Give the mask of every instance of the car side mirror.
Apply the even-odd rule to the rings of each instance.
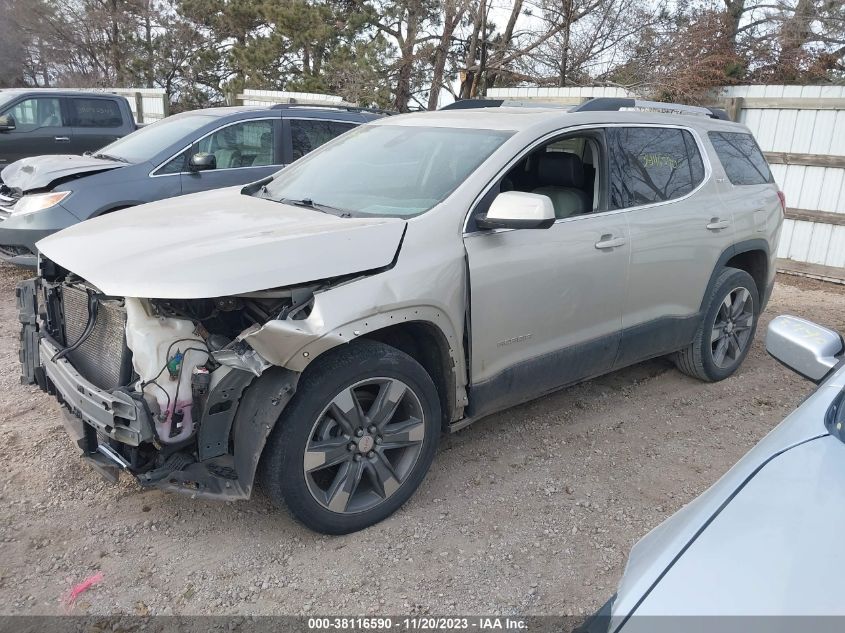
[[[196,172],[216,169],[216,157],[214,154],[201,152],[192,155],[189,161],[189,169]]]
[[[840,361],[845,345],[842,338],[837,332],[801,318],[787,315],[775,317],[769,324],[766,339],[766,348],[768,353],[777,360],[800,375],[816,383],[821,382]]]
[[[9,131],[16,129],[16,123],[12,115],[0,115],[0,132],[4,132]]]
[[[554,224],[556,217],[551,199],[545,195],[514,191],[506,191],[498,194],[491,204],[487,212],[476,219],[477,226],[482,229],[530,229],[549,228]]]

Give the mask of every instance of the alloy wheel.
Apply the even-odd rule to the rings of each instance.
[[[329,511],[345,514],[364,512],[377,506],[397,491],[411,473],[422,450],[426,426],[421,401],[409,386],[397,378],[377,377],[357,382],[336,394],[314,423],[305,450],[303,465],[309,491],[317,502]]]
[[[714,364],[721,368],[727,368],[738,362],[750,341],[754,317],[753,311],[754,307],[752,296],[748,289],[739,286],[727,294],[715,316],[711,334],[711,351]]]

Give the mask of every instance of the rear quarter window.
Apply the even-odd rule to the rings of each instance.
[[[293,160],[300,158],[329,141],[355,127],[356,123],[312,119],[314,120],[298,119],[291,118],[290,123],[290,129],[292,148],[292,156]]]
[[[705,172],[702,158],[694,138],[688,131],[674,128],[646,127],[616,127],[607,129],[607,141],[610,160],[610,203],[613,208],[626,208],[667,201],[685,196],[694,190],[704,179]]]
[[[732,185],[752,185],[772,183],[773,179],[770,169],[760,149],[752,135],[747,133],[719,132],[710,132],[708,135],[719,159]]]

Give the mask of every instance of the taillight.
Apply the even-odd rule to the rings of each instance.
[[[786,212],[786,201],[784,192],[779,190],[777,193],[779,199],[784,213]]]

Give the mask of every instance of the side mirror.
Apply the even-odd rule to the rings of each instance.
[[[16,129],[16,124],[14,118],[10,115],[0,115],[0,132],[10,131]]]
[[[524,192],[510,191],[498,194],[491,204],[486,214],[481,215],[476,221],[477,226],[482,229],[529,229],[548,228],[552,226],[556,220],[553,204],[548,196]]]
[[[216,158],[214,154],[208,153],[197,153],[192,155],[189,161],[189,169],[196,172],[216,169]]]
[[[844,348],[842,337],[836,332],[801,318],[787,315],[775,317],[769,324],[766,339],[766,348],[768,353],[777,360],[800,375],[816,383],[821,382],[839,362]]]

